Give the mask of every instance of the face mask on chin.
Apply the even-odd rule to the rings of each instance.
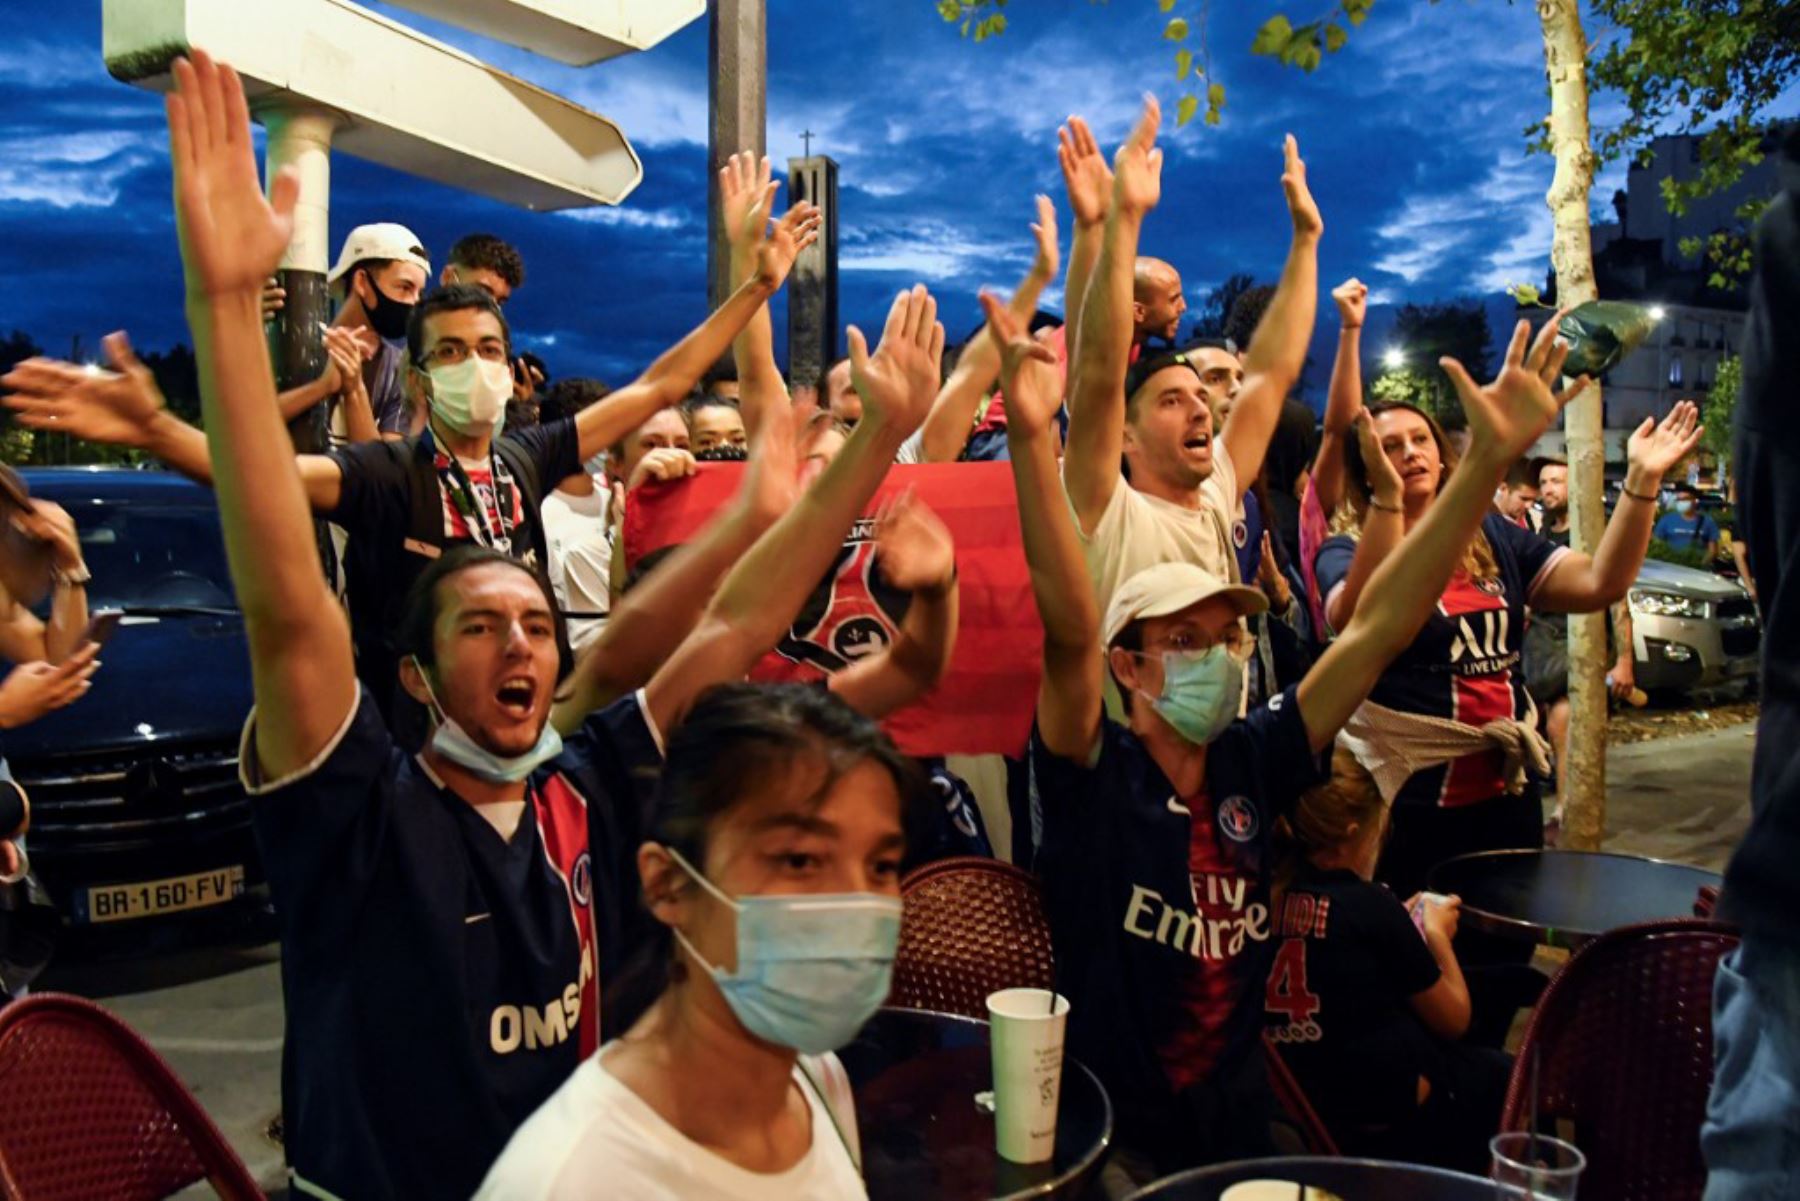
[[[512,375],[507,363],[472,356],[457,365],[432,367],[427,373],[431,382],[430,411],[458,434],[474,437],[484,432],[497,437],[504,426],[506,403],[512,394]]]
[[[386,295],[372,278],[368,278],[369,289],[374,295],[373,303],[363,300],[364,311],[372,329],[382,338],[390,342],[400,341],[405,338],[408,324],[414,304],[397,300]]]
[[[446,759],[491,782],[514,783],[525,779],[536,768],[561,753],[564,745],[553,724],[547,718],[534,746],[520,756],[501,756],[481,746],[453,719],[449,717],[437,699],[422,664],[414,656],[413,660],[430,699],[430,706],[437,721],[431,740],[431,747]]]

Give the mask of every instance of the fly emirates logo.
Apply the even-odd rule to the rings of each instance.
[[[1260,900],[1247,903],[1251,881],[1241,875],[1205,873],[1190,876],[1192,910],[1172,905],[1157,890],[1134,884],[1124,918],[1126,932],[1203,960],[1226,960],[1241,953],[1247,941],[1262,942],[1270,937],[1269,910]]]

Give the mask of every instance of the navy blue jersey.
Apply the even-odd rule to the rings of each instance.
[[[1542,582],[1567,550],[1491,511],[1481,524],[1499,569],[1495,578],[1475,580],[1459,567],[1418,636],[1384,671],[1368,699],[1392,710],[1454,720],[1477,727],[1498,719],[1524,716],[1529,705],[1520,660],[1528,607]],[[1500,751],[1474,754],[1416,774],[1402,787],[1395,803],[1458,806],[1485,800],[1505,791]],[[1348,575],[1357,544],[1354,539],[1340,534],[1325,541],[1316,558],[1316,574],[1322,596],[1328,600]]]
[[[1429,948],[1401,902],[1382,885],[1365,881],[1348,870],[1322,871],[1305,867],[1276,906],[1274,925],[1279,942],[1263,996],[1267,1027],[1312,1103],[1327,1117],[1364,1126],[1396,1123],[1417,1108],[1417,1078],[1430,1075],[1436,1055],[1434,1040],[1411,1009],[1410,998],[1436,985],[1441,973]]]
[[[1270,826],[1321,775],[1292,689],[1230,726],[1208,747],[1205,788],[1199,796],[1180,797],[1135,735],[1118,723],[1103,721],[1098,758],[1090,767],[1051,755],[1034,733],[1031,750],[1036,800],[1041,809],[1042,844],[1036,867],[1044,882],[1060,989],[1071,998],[1069,1050],[1099,1074],[1120,1109],[1121,1135],[1131,1139],[1134,1111],[1151,1116],[1181,1091],[1236,1068],[1258,1039],[1271,931],[1269,910]]]
[[[524,812],[510,840],[396,745],[366,689],[337,740],[304,772],[262,787],[254,783],[253,731],[247,727],[242,755],[257,837],[281,922],[283,990],[287,1024],[282,1087],[288,1161],[304,1182],[348,1199],[469,1196],[516,1129],[600,1043],[599,980],[619,967],[636,920],[637,809],[630,803],[632,767],[660,759],[659,743],[636,696],[592,715],[558,758],[531,776]]]

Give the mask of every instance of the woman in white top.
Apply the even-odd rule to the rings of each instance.
[[[635,1201],[840,1201],[864,1197],[849,1083],[832,1051],[850,1041],[887,995],[900,922],[899,867],[904,847],[903,817],[917,795],[914,769],[875,726],[821,687],[741,684],[717,688],[700,701],[671,740],[649,836],[637,853],[644,894],[661,936],[641,961],[643,976],[622,986],[648,1002],[638,1018],[629,996],[609,996],[631,1022],[624,1037],[603,1046],[516,1133],[477,1194],[480,1200],[631,1198]]]

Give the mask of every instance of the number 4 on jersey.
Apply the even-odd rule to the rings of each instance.
[[[1268,1012],[1284,1015],[1292,1027],[1304,1026],[1312,1020],[1321,1007],[1321,999],[1307,988],[1306,973],[1305,940],[1298,938],[1283,939],[1276,956],[1266,987],[1265,1007]]]

